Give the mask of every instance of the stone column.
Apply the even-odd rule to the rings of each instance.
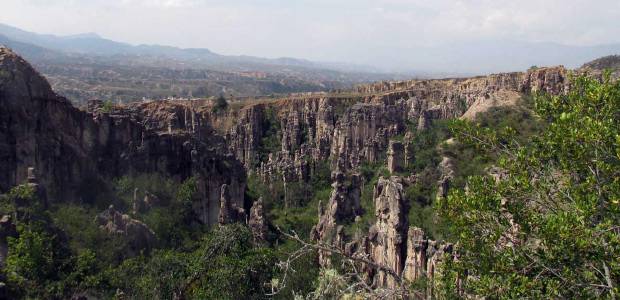
[[[402,170],[404,165],[404,147],[401,141],[390,140],[387,153],[387,166],[389,171],[393,174]]]

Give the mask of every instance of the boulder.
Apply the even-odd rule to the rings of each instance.
[[[128,215],[117,211],[112,205],[107,209],[95,217],[95,222],[100,228],[109,234],[115,235],[122,238],[126,241],[128,246],[126,255],[133,256],[143,252],[147,253],[151,251],[157,242],[155,234],[147,225],[138,220],[132,218]]]

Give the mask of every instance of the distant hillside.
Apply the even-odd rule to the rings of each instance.
[[[382,80],[403,79],[397,75],[355,71],[364,67],[341,65],[328,66],[305,60],[290,58],[269,59],[247,56],[225,56],[214,53],[207,49],[183,49],[169,46],[149,45],[135,46],[106,39],[92,33],[69,36],[41,35],[0,24],[0,45],[5,45],[29,60],[48,78],[55,91],[77,103],[83,103],[90,99],[129,102],[144,99],[165,99],[171,97],[208,97],[223,94],[229,97],[251,97],[285,93],[326,91],[349,88],[357,84]]]
[[[294,67],[318,69],[326,69],[338,71],[374,72],[373,68],[343,64],[319,63],[301,59],[291,58],[280,58],[272,59],[249,56],[231,56],[221,55],[204,48],[191,48],[185,49],[171,46],[153,45],[140,45],[136,46],[103,38],[95,33],[90,33],[68,36],[59,36],[29,32],[4,24],[0,24],[0,33],[13,41],[35,45],[36,46],[69,53],[103,56],[145,56],[163,57],[192,63],[202,67],[223,67],[246,71],[246,70],[270,67]]]
[[[591,61],[581,66],[578,70],[592,73],[600,73],[609,71],[612,78],[620,78],[620,55],[608,55],[610,56],[605,56]]]
[[[583,65],[582,68],[587,68],[604,71],[605,70],[609,70],[616,71],[620,70],[620,55],[611,55],[609,56],[601,57],[601,58],[594,60]]]

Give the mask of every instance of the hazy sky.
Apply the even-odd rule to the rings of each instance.
[[[243,54],[267,57],[296,57],[317,60],[368,63],[374,60],[388,58],[395,53],[406,53],[420,47],[476,39],[504,39],[526,41],[544,41],[575,45],[594,45],[620,42],[620,0],[472,0],[466,1],[432,0],[231,0],[1,0],[0,22],[31,31],[64,35],[88,32],[96,32],[107,38],[134,44],[144,43],[207,48],[222,54]]]

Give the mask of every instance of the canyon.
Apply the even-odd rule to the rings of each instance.
[[[352,90],[335,93],[319,93],[229,104],[225,110],[217,110],[211,101],[189,101],[181,100],[138,102],[125,105],[112,105],[96,100],[89,101],[86,109],[80,110],[52,90],[48,82],[23,59],[7,48],[0,48],[0,193],[8,192],[11,187],[27,181],[29,167],[33,169],[50,203],[71,202],[88,202],[88,194],[106,188],[106,182],[125,175],[157,172],[180,182],[192,177],[197,179],[200,200],[192,203],[192,208],[202,223],[213,226],[235,222],[248,223],[257,244],[265,241],[268,221],[262,199],[254,201],[246,196],[248,176],[257,176],[264,184],[283,183],[284,203],[289,206],[290,185],[307,184],[321,163],[327,163],[331,172],[332,194],[317,207],[317,222],[310,234],[314,241],[339,246],[352,256],[363,257],[411,281],[424,276],[432,279],[443,259],[456,256],[453,244],[429,239],[421,229],[411,225],[407,217],[411,205],[403,190],[416,181],[416,174],[402,174],[403,167],[412,163],[412,154],[406,142],[438,121],[459,118],[474,119],[477,114],[493,107],[517,105],[523,95],[538,92],[561,94],[569,89],[569,70],[562,67],[534,68],[527,71],[466,78],[388,82],[361,85]],[[365,183],[359,169],[366,163],[385,164],[391,176],[382,176],[373,188],[374,211],[364,212],[360,206],[360,189]],[[125,220],[130,228],[146,226],[111,207],[101,216],[100,225],[113,231],[127,225],[116,220]],[[363,235],[349,236],[342,227],[363,214],[374,214],[374,224]],[[395,277],[365,264],[364,272],[374,287],[396,287]],[[447,195],[452,171],[449,159],[441,162],[441,179],[437,184],[440,197]],[[153,237],[147,228],[140,238],[150,247]],[[323,265],[330,265],[330,255],[322,252],[318,261]],[[428,298],[432,296],[433,284],[427,287]]]

